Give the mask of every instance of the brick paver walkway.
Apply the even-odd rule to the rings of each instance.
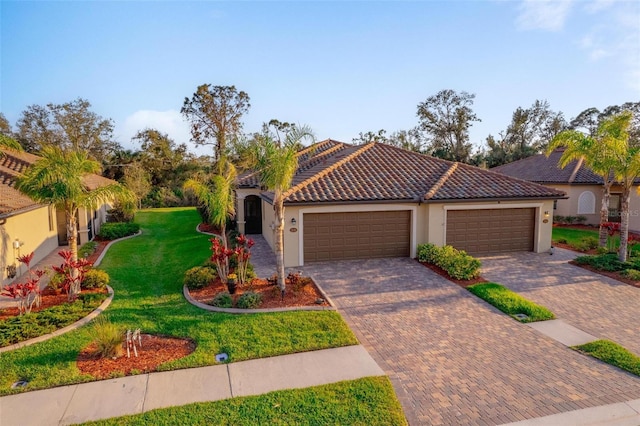
[[[313,264],[304,267],[304,272],[312,275],[329,294],[361,342],[390,377],[411,424],[499,424],[616,402],[640,398],[640,379],[574,351],[499,312],[481,300],[410,259],[376,259]]]
[[[556,249],[555,255],[528,253],[518,253],[506,256],[487,257],[482,259],[482,273],[485,278],[498,282],[553,311],[557,317],[582,330],[599,338],[604,338],[615,341],[637,354],[640,354],[640,326],[638,320],[638,307],[640,307],[640,289],[569,264],[566,261],[578,255],[568,250]]]

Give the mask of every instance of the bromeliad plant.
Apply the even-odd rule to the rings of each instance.
[[[220,279],[223,283],[227,282],[229,271],[229,260],[234,253],[234,251],[225,246],[220,240],[219,238],[213,238],[210,240],[212,244],[211,249],[213,253],[211,257],[211,261],[215,263],[217,272]]]
[[[63,250],[58,253],[63,259],[65,261],[59,266],[52,266],[52,269],[63,277],[63,280],[61,285],[68,297],[69,301],[72,301],[76,299],[81,290],[81,284],[84,279],[84,275],[90,270],[92,263],[82,257],[74,261],[72,251]]]
[[[250,249],[256,243],[251,238],[247,238],[245,235],[241,235],[236,238],[237,244],[234,253],[237,259],[237,267],[236,271],[240,285],[244,285],[247,280],[249,261],[251,254]]]
[[[16,300],[18,309],[20,315],[31,312],[33,306],[39,307],[41,300],[39,283],[41,278],[45,273],[43,270],[31,270],[30,265],[34,255],[34,251],[32,253],[18,257],[18,261],[26,265],[28,272],[28,279],[23,283],[17,283],[6,287],[2,290],[2,294]]]

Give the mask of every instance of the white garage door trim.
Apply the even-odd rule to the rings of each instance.
[[[299,209],[298,237],[299,249],[299,261],[300,266],[304,266],[304,217],[305,213],[328,213],[378,211],[410,211],[411,221],[410,250],[410,258],[416,257],[417,212],[417,206],[403,205],[369,204],[371,205],[361,206],[345,205],[338,209],[334,206],[303,208]]]
[[[446,233],[447,229],[447,210],[470,210],[493,209],[505,209],[528,208],[536,208],[535,214],[534,245],[533,252],[538,252],[538,243],[540,239],[540,232],[541,230],[539,225],[542,219],[543,213],[542,208],[544,204],[540,202],[538,203],[525,203],[503,204],[490,204],[474,205],[470,204],[448,205],[443,206],[444,213],[443,230],[444,241],[447,242],[447,237]]]

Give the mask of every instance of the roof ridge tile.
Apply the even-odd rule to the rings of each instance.
[[[458,163],[454,162],[442,175],[424,196],[424,200],[428,200],[432,198],[437,192],[445,183],[449,178],[458,168]]]

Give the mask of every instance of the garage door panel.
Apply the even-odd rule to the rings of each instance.
[[[390,211],[382,212],[315,213],[304,214],[304,233],[303,238],[305,262],[329,260],[409,256],[410,234],[410,211]]]
[[[515,209],[458,210],[451,210],[447,212],[447,224],[446,237],[447,243],[474,255],[519,251],[533,251],[533,246],[535,223],[535,208],[519,208]]]

